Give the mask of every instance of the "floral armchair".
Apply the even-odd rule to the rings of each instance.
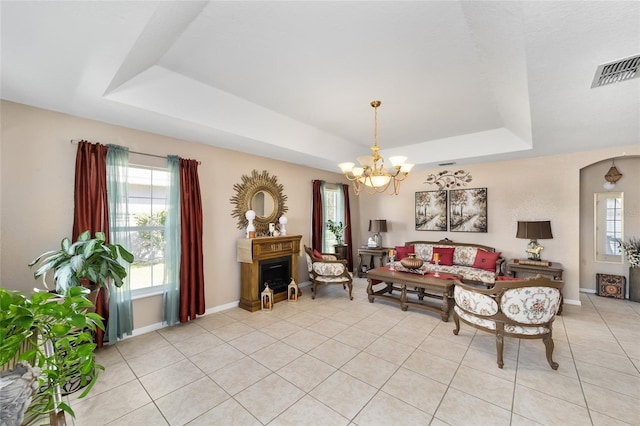
[[[454,290],[454,315],[455,328],[453,332],[456,336],[460,329],[460,320],[469,325],[496,335],[497,361],[499,368],[503,368],[503,336],[530,339],[542,339],[546,349],[546,358],[552,369],[557,370],[558,364],[552,360],[554,345],[552,338],[552,324],[560,306],[563,281],[557,281],[544,277],[539,276],[529,280],[497,281],[494,287],[488,289],[478,288],[456,283]]]
[[[309,275],[312,283],[312,299],[315,299],[317,284],[341,284],[345,290],[348,285],[349,298],[353,301],[352,292],[352,277],[348,270],[346,260],[338,260],[334,254],[317,253],[314,256],[314,251],[305,245],[304,247],[308,268]],[[317,257],[320,254],[321,258]]]

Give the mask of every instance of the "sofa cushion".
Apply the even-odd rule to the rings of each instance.
[[[319,260],[323,260],[323,256],[322,255],[317,249],[313,249],[313,254],[314,258],[315,258]]]
[[[437,252],[440,255],[439,264],[445,266],[453,266],[453,257],[455,249],[454,247],[433,247],[433,255],[430,263],[435,263],[434,257]]]
[[[477,247],[469,246],[455,246],[453,261],[454,266],[455,265],[467,266],[472,267],[474,264],[475,260],[478,249]]]
[[[502,252],[489,252],[478,248],[475,260],[473,264],[473,267],[482,269],[494,272],[496,269],[496,263]]]
[[[428,263],[429,262],[431,261],[433,252],[433,245],[431,244],[415,244],[415,251],[416,257],[421,259]]]
[[[411,245],[407,246],[397,246],[395,247],[396,253],[395,260],[399,261],[400,260],[408,256],[409,253],[415,253],[415,249],[414,245]]]

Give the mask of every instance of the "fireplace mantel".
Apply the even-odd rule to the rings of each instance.
[[[300,255],[300,247],[301,235],[292,235],[290,236],[268,237],[263,237],[248,239],[239,239],[237,243],[237,260],[241,266],[241,294],[239,306],[242,308],[252,312],[260,309],[260,294],[259,287],[260,261],[288,256],[290,260],[292,278],[297,282],[298,259]],[[282,292],[274,295],[274,303],[287,299],[287,291]]]

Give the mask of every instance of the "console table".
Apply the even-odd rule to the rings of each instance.
[[[551,276],[555,280],[562,280],[563,274],[563,269],[562,264],[552,261],[550,266],[534,265],[529,265],[520,263],[515,259],[510,259],[506,266],[507,275],[515,278],[518,272],[539,275],[537,274]]]
[[[384,266],[384,262],[385,258],[388,254],[389,248],[382,247],[374,248],[364,247],[358,248],[359,261],[357,271],[357,275],[360,279],[367,271],[375,267],[375,258],[379,259],[379,265],[380,267]],[[364,261],[366,256],[368,256],[369,263],[365,264]]]

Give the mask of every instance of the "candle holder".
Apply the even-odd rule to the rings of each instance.
[[[299,289],[296,283],[292,278],[290,283],[288,286],[288,300],[291,301],[297,301],[297,300],[299,296]]]
[[[434,275],[435,277],[439,277],[440,276],[439,271],[439,259],[437,259],[433,262],[435,262],[435,270]]]
[[[263,310],[267,310],[271,311],[273,306],[273,294],[274,296],[273,290],[269,287],[268,283],[265,283],[265,289],[262,291],[261,296],[261,309]]]

